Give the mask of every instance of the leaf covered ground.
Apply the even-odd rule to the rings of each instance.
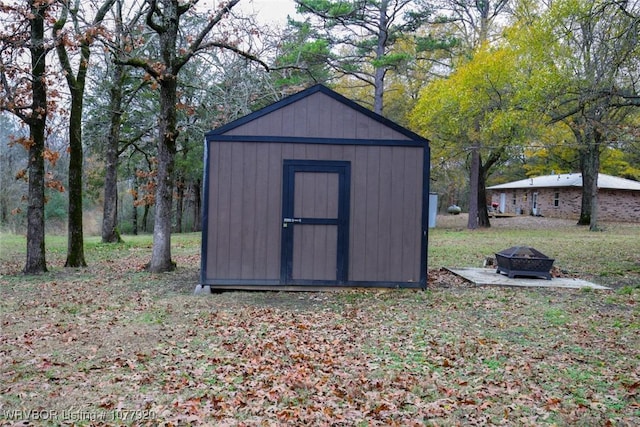
[[[611,291],[594,291],[474,287],[439,269],[431,269],[429,291],[387,290],[350,290],[320,293],[238,292],[193,296],[199,262],[197,235],[177,240],[174,252],[179,270],[155,276],[141,270],[151,251],[148,244],[92,245],[87,249],[92,264],[86,269],[51,268],[52,272],[34,278],[18,275],[21,258],[5,257],[0,278],[0,425],[205,425],[260,426],[299,425],[365,426],[386,425],[640,425],[640,288],[631,285]],[[61,253],[52,252],[48,259],[51,265],[64,262]]]

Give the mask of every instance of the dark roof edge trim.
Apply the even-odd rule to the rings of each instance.
[[[415,141],[427,141],[426,139],[415,133],[380,115],[364,107],[336,92],[321,84],[318,84],[295,94],[289,96],[277,102],[224,125],[207,133],[207,135],[220,135],[288,105],[315,93],[320,92],[375,120]]]
[[[333,145],[355,145],[378,146],[395,146],[418,147],[424,147],[427,142],[424,140],[419,141],[409,140],[365,139],[346,139],[324,138],[294,137],[270,136],[254,136],[232,135],[219,135],[208,133],[206,136],[206,142],[249,142],[272,143],[318,144]]]

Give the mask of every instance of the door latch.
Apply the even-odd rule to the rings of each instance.
[[[283,218],[283,228],[287,228],[289,223],[302,223],[302,219],[300,218]]]

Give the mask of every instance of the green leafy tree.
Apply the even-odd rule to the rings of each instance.
[[[328,65],[331,54],[329,42],[318,34],[309,22],[298,22],[290,19],[287,27],[281,36],[282,40],[278,48],[275,64],[278,69],[273,72],[275,86],[290,91],[295,91],[303,89],[316,83],[321,83],[329,81],[331,77]]]
[[[541,132],[536,143],[532,143],[526,148],[524,153],[525,159],[524,170],[527,176],[537,176],[555,173],[566,173],[580,170],[580,158],[579,147],[575,143],[573,133],[562,123],[546,125],[545,132]],[[634,156],[632,136],[628,133],[628,129],[622,128],[623,133],[618,141],[610,141],[601,153],[600,172],[633,180],[640,180],[640,164]]]
[[[544,116],[542,121],[530,124],[530,126],[537,126],[536,139],[526,142],[523,154],[523,166],[519,174],[514,176],[512,180],[518,179],[522,179],[523,175],[530,177],[552,174],[553,173],[564,173],[573,172],[579,170],[579,162],[576,147],[573,143],[573,135],[570,129],[562,123],[551,124],[544,121]]]
[[[640,28],[637,4],[604,2],[595,0],[564,0],[552,3],[549,9],[526,14],[528,25],[521,27],[519,44],[524,53],[521,66],[531,70],[532,78],[525,95],[531,102],[530,107],[544,112],[552,123],[563,123],[573,134],[572,144],[576,147],[583,183],[582,206],[578,225],[589,225],[591,230],[597,230],[598,191],[597,182],[598,173],[601,169],[601,157],[611,142],[621,140],[620,129],[634,111],[637,97],[638,53],[637,39]],[[522,8],[528,13],[532,8]]]
[[[467,153],[469,162],[478,161],[478,165],[469,165],[470,181],[477,180],[478,216],[478,224],[483,227],[490,226],[486,203],[486,180],[494,167],[521,152],[523,143],[530,135],[527,125],[530,116],[522,109],[516,88],[519,80],[526,78],[517,68],[517,53],[508,47],[495,49],[486,47],[476,53],[472,60],[460,66],[447,78],[434,81],[422,91],[411,120],[413,128],[419,130],[431,140],[432,159],[449,159],[452,152]],[[472,156],[475,151],[478,157]]]
[[[445,25],[445,30],[440,29],[440,39],[453,41],[448,46],[451,55],[449,61],[445,62],[444,75],[455,70],[460,66],[465,66],[480,51],[500,40],[505,20],[504,16],[509,9],[509,0],[487,0],[474,2],[453,0],[443,0],[437,3],[438,15],[438,23]],[[468,153],[469,183],[468,201],[469,215],[467,227],[471,229],[489,225],[488,215],[485,219],[486,208],[483,197],[484,190],[481,185],[484,179],[482,170],[481,147],[477,144],[473,144],[466,147],[464,152]],[[424,40],[429,43],[433,44],[433,37]],[[450,153],[442,158],[453,158]]]
[[[394,45],[426,23],[432,18],[432,10],[425,2],[406,0],[397,1],[387,0],[374,1],[370,0],[355,1],[335,0],[296,0],[297,12],[310,18],[304,23],[295,24],[302,28],[310,23],[316,31],[317,38],[302,49],[309,51],[319,51],[323,56],[330,52],[326,59],[328,65],[338,78],[345,76],[350,83],[347,87],[362,86],[372,91],[374,95],[361,99],[364,105],[370,105],[375,113],[382,114],[384,105],[385,79],[389,71],[405,67],[411,58],[406,51],[392,49]]]

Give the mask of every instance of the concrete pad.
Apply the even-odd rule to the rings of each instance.
[[[495,268],[445,268],[449,271],[477,285],[511,286],[514,287],[539,287],[576,289],[587,288],[605,290],[610,290],[610,288],[592,283],[581,279],[573,278],[553,278],[550,280],[540,278],[518,277],[510,278],[506,275],[497,273]]]

